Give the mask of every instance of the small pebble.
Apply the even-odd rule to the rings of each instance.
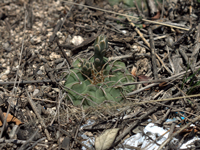
[[[169,46],[171,47],[172,46],[174,42],[172,37],[170,36],[168,36],[166,41]]]
[[[36,88],[33,93],[33,97],[35,97],[39,92],[38,88],[37,90]]]
[[[43,75],[44,73],[43,74],[42,70],[39,70],[37,73],[37,75]]]

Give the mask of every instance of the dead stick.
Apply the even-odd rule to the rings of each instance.
[[[168,72],[168,74],[169,72],[172,76],[173,74],[170,69],[166,66],[161,58],[155,53],[155,55],[161,63],[162,65]]]
[[[70,59],[65,52],[63,48],[63,47],[60,46],[59,40],[57,40],[57,44],[59,48],[59,49],[61,52],[64,58],[65,58],[71,68],[71,60]]]
[[[26,92],[28,96],[28,100],[31,106],[39,120],[41,124],[44,129],[44,131],[46,135],[48,140],[51,140],[50,135],[47,129],[46,130],[46,126],[42,118],[38,112],[34,103],[32,100],[32,99],[29,94],[27,90],[26,91]]]
[[[3,113],[1,107],[0,109],[0,119],[2,123],[3,124],[5,120],[5,117]],[[5,130],[8,126],[8,124],[6,120],[5,125]]]
[[[154,0],[147,0],[147,3],[149,7],[150,11],[151,18],[152,17],[153,17],[158,13],[158,9],[157,8]]]
[[[132,23],[130,18],[128,16],[127,19],[130,23],[131,25],[134,29],[139,35],[147,46],[150,48],[150,44],[148,42],[144,37],[142,33],[140,31],[135,25],[136,24]]]
[[[130,96],[136,94],[145,90],[146,89],[159,85],[159,83],[153,83],[149,85],[148,85],[137,90],[126,94],[126,96]]]
[[[196,39],[195,43],[196,43],[193,51],[190,59],[190,63],[189,64],[193,73],[195,73],[195,69],[197,58],[199,54],[199,42],[200,28],[200,24],[198,24],[197,28]]]
[[[4,82],[0,82],[0,85],[12,85],[16,83],[17,84],[21,84],[19,85],[23,84],[21,85],[25,84],[29,84],[40,83],[51,83],[54,81],[50,80],[46,79],[48,80],[37,80],[27,81],[23,80],[19,81],[12,81]],[[58,82],[62,80],[56,80]]]
[[[155,47],[153,37],[152,33],[153,35],[153,33],[151,28],[148,29],[148,30],[150,38],[150,44],[151,54],[152,62],[153,70],[153,74],[155,79],[158,79],[158,74],[156,62],[155,51]]]

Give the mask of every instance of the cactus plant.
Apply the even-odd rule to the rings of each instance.
[[[84,60],[82,61],[78,59],[73,63],[73,69],[71,69],[69,74],[67,75],[65,84],[68,94],[69,98],[73,101],[74,105],[83,105],[92,106],[96,104],[99,104],[106,100],[111,101],[120,102],[123,98],[123,94],[133,91],[136,86],[132,85],[122,87],[121,85],[128,82],[132,82],[135,81],[127,69],[124,63],[120,61],[115,61],[109,62],[104,56],[106,51],[108,47],[108,41],[106,37],[101,34],[94,43],[94,49],[95,55],[89,60]]]
[[[108,41],[106,37],[102,35],[98,36],[94,43],[94,66],[97,71],[100,71],[102,67],[105,63],[104,56],[106,51],[108,47]]]

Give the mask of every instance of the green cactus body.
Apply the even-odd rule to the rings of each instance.
[[[96,48],[94,57],[87,61],[84,59],[82,63],[80,60],[76,60],[73,64],[73,68],[67,76],[66,79],[65,85],[67,88],[68,95],[75,105],[93,106],[101,103],[105,101],[105,100],[110,101],[120,102],[123,98],[123,94],[129,93],[135,89],[135,85],[131,85],[122,87],[121,85],[125,83],[132,82],[134,81],[134,79],[126,68],[125,63],[118,61],[112,62],[108,62],[107,58],[103,57],[107,48],[108,42],[106,36],[99,36],[95,42],[94,47],[99,47],[98,49]],[[98,59],[100,61],[94,61]]]
[[[84,60],[81,66],[82,68],[82,73],[88,76],[88,78],[91,74],[92,70],[93,67],[91,62]]]
[[[105,63],[104,58],[105,53],[108,47],[108,41],[106,37],[102,35],[101,35],[98,37],[97,38],[94,43],[94,66],[97,71],[100,71],[102,67]]]

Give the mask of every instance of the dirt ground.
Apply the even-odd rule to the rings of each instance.
[[[158,147],[154,149],[181,149],[182,144],[191,139],[198,136],[200,127],[199,120],[200,107],[199,72],[200,67],[199,46],[200,26],[199,19],[200,5],[199,0],[171,0],[155,1],[151,0],[134,2],[122,0],[117,2],[113,0],[106,1],[98,0],[71,0],[67,1],[57,0],[0,0],[0,121],[1,128],[0,137],[0,149],[36,149],[40,150],[47,149],[62,149],[66,150],[73,149],[96,149],[100,150],[109,149],[142,149],[142,144],[134,146],[124,144],[125,140],[138,133],[147,134],[142,130],[150,123],[167,130],[169,134],[164,143],[159,143],[157,138],[147,137]],[[99,35],[105,35],[108,40],[108,48],[105,53],[110,63],[119,60],[124,63],[134,82],[122,84],[122,89],[129,84],[136,86],[131,91],[124,94],[122,100],[111,104],[107,101],[91,106],[75,105],[74,100],[69,98],[69,91],[65,88],[66,77],[73,68],[74,62],[78,59],[85,60],[94,56],[94,42]],[[84,143],[83,135],[96,138],[96,142]],[[199,143],[197,139],[186,149],[198,149]],[[174,144],[171,142],[174,137],[179,141]],[[147,145],[144,149],[151,149]],[[92,120],[93,124],[89,124]]]

